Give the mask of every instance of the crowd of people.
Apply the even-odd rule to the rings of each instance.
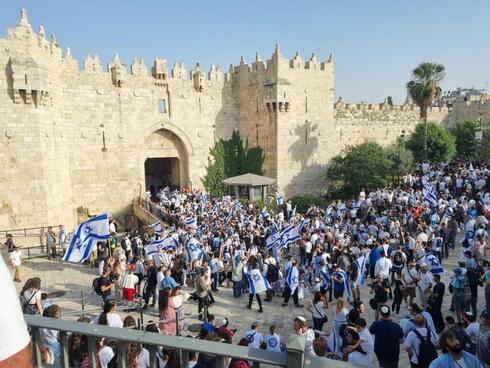
[[[453,162],[435,165],[423,163],[397,187],[380,189],[367,193],[363,190],[353,200],[332,202],[325,210],[312,205],[305,214],[300,214],[288,203],[278,203],[278,209],[273,213],[252,204],[243,205],[232,197],[210,198],[201,191],[180,192],[163,189],[150,205],[176,220],[177,225],[165,228],[158,223],[152,225],[147,233],[127,232],[118,242],[115,236],[106,243],[99,243],[95,251],[99,274],[92,286],[104,301],[103,313],[93,322],[116,327],[135,327],[135,323],[121,319],[114,311],[116,303],[131,305],[139,295],[148,309],[158,308],[159,320],[145,327],[152,331],[172,335],[187,335],[183,303],[197,302],[197,317],[203,321],[198,338],[229,343],[235,338],[227,319],[214,320],[212,313],[214,297],[223,288],[232,288],[234,298],[239,299],[248,294],[246,307],[251,310],[256,300],[259,314],[265,310],[264,302],[279,303],[285,308],[292,299],[298,315],[291,323],[293,329],[282,334],[294,333],[306,337],[306,354],[347,361],[355,365],[372,367],[375,355],[380,367],[398,367],[401,349],[406,350],[412,368],[441,367],[490,367],[490,263],[487,258],[490,211],[490,171],[486,163]],[[273,325],[265,337],[256,321],[239,341],[240,345],[284,352],[285,342]],[[22,293],[24,309],[56,318],[60,308],[42,307],[37,280],[29,279]],[[99,367],[106,367],[118,354],[113,342],[101,340],[98,355]],[[128,366],[146,367],[148,352],[143,346],[134,346],[126,356]],[[178,352],[160,349],[161,367],[177,367]],[[217,358],[201,353],[193,361],[195,367],[213,367]],[[458,267],[443,269],[450,255],[458,258]],[[248,367],[248,361],[231,360],[228,367]],[[368,323],[365,312],[368,307],[373,309],[375,318]],[[72,336],[70,341],[83,347],[83,336]],[[479,295],[485,297],[485,310],[478,310]],[[80,347],[77,365],[82,366],[85,358]],[[443,282],[443,273],[451,273],[451,282]],[[51,348],[52,336],[48,334],[45,343]],[[50,350],[56,358],[59,351],[54,347]],[[451,294],[450,304],[443,302]]]

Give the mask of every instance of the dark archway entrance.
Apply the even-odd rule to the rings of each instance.
[[[176,157],[170,157],[166,158],[147,158],[145,161],[145,185],[146,191],[150,191],[152,196],[155,196],[159,190],[168,186],[171,190],[176,188],[180,188],[180,174],[179,159]]]

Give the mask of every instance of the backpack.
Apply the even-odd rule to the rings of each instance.
[[[30,304],[30,302],[37,292],[39,290],[35,290],[29,299],[26,299],[24,293],[21,294],[23,300],[22,305],[22,311],[24,314],[35,315],[36,315],[38,311],[37,304]]]
[[[428,368],[434,359],[435,360],[438,356],[437,350],[431,340],[431,331],[427,327],[427,336],[423,337],[417,330],[413,330],[417,337],[420,341],[418,357],[418,364],[419,368]]]
[[[102,292],[100,286],[100,277],[98,277],[94,279],[92,283],[92,288],[93,294],[100,295],[98,296],[102,295]]]
[[[269,264],[267,268],[266,277],[269,282],[275,282],[278,280],[279,276],[278,272],[277,267],[271,264]]]

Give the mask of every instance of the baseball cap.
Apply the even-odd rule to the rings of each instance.
[[[302,316],[297,316],[296,319],[302,322],[306,322],[306,319]]]
[[[219,320],[218,320],[216,324],[216,325],[218,328],[226,325],[227,323],[227,322],[226,318],[224,318]]]

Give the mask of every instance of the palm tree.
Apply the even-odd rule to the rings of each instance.
[[[427,62],[423,62],[416,67],[412,72],[412,80],[407,83],[407,90],[412,100],[420,109],[420,118],[424,120],[425,127],[424,142],[424,155],[426,161],[427,159],[427,141],[428,137],[427,128],[427,114],[428,110],[432,105],[433,101],[441,96],[442,90],[439,85],[445,75],[445,67],[441,64]]]

